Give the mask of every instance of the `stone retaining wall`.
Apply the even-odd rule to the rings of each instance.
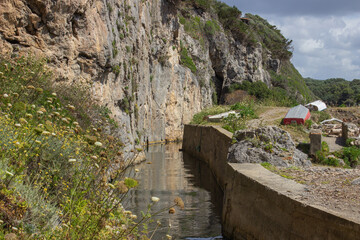
[[[245,239],[358,239],[360,235],[360,220],[355,222],[336,213],[317,207],[305,204],[295,199],[306,191],[305,186],[272,173],[261,166],[256,164],[227,164],[227,152],[232,140],[232,134],[221,128],[206,126],[186,125],[184,131],[183,150],[196,158],[207,162],[216,177],[219,184],[224,189],[224,197],[222,219],[224,236],[234,240]]]

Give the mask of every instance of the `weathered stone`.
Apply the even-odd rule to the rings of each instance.
[[[269,126],[252,130],[243,130],[235,132],[235,138],[239,141],[230,147],[228,157],[228,161],[234,163],[257,163],[268,162],[273,165],[286,167],[291,166],[311,166],[311,162],[307,159],[307,155],[297,149],[288,132],[276,127]]]
[[[360,185],[360,178],[357,178],[355,179],[350,183],[353,185]]]

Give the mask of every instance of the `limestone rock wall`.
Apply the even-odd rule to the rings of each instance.
[[[138,139],[142,142],[181,138],[184,124],[190,121],[194,113],[213,104],[217,91],[217,100],[221,100],[222,90],[232,83],[246,80],[266,82],[270,86],[270,77],[264,66],[262,47],[249,48],[225,34],[222,28],[212,36],[205,36],[204,41],[195,38],[185,31],[178,18],[178,4],[168,0],[65,0],[61,1],[45,0],[0,0],[0,53],[20,54],[29,53],[47,58],[54,72],[54,81],[62,83],[80,82],[90,86],[96,99],[111,110],[113,116],[120,124],[116,134],[122,138],[126,146],[133,146]],[[193,72],[182,64],[180,55],[182,47],[187,49],[198,70]],[[205,12],[198,12],[194,10],[193,14],[199,17],[204,22],[212,18]]]

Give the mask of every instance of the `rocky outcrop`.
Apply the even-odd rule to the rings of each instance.
[[[306,154],[297,149],[289,133],[275,126],[269,126],[267,127],[260,128],[253,130],[243,130],[235,132],[235,137],[238,142],[231,146],[229,150],[228,161],[232,163],[257,163],[268,162],[273,165],[286,167],[295,166],[307,167],[312,165]]]
[[[168,140],[181,138],[184,123],[189,122],[194,113],[222,98],[223,91],[233,83],[245,81],[262,81],[270,85],[270,76],[266,69],[263,59],[264,53],[260,44],[250,47],[244,45],[224,32],[221,26],[214,34],[192,33],[186,30],[179,20],[181,2],[165,0],[146,1],[142,0],[71,0],[60,1],[42,0],[1,0],[0,5],[0,53],[17,54],[30,53],[38,57],[45,57],[54,73],[54,81],[67,84],[80,83],[89,86],[98,102],[111,110],[113,116],[120,124],[116,134],[121,137],[126,146],[132,146],[137,142]],[[212,19],[208,13],[189,8],[187,15],[196,16],[202,24]],[[185,48],[197,69],[192,71],[183,63],[181,54]],[[271,68],[277,67],[272,63]]]

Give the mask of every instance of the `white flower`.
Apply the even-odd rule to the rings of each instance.
[[[39,110],[39,111],[36,112],[40,115],[44,114],[43,113],[43,112]]]
[[[8,107],[12,107],[12,104],[10,103],[7,104]]]
[[[56,96],[58,95],[54,92],[50,95],[55,96]]]
[[[54,133],[51,133],[52,136],[56,136],[56,133],[52,132]]]
[[[21,127],[21,124],[20,123],[16,123],[15,126],[16,127]]]
[[[158,202],[160,199],[157,197],[153,197],[155,196],[151,197],[151,200],[154,202]]]
[[[95,142],[94,144],[97,146],[101,147],[103,144],[100,142]]]
[[[3,94],[4,99],[5,98],[8,98],[9,97],[8,94]]]
[[[37,107],[33,104],[33,105],[30,106],[33,108],[33,109]]]
[[[74,159],[69,159],[68,162],[76,162],[78,160]]]

